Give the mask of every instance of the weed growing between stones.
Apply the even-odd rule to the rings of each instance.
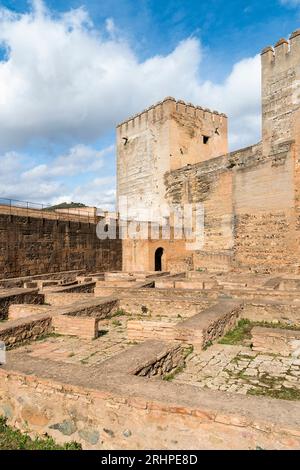
[[[164,381],[172,381],[175,377],[176,375],[180,373],[184,370],[184,366],[179,366],[181,367],[177,367],[172,373],[166,374],[163,378]]]
[[[81,450],[81,445],[73,441],[69,443],[63,445],[59,445],[49,436],[45,435],[45,438],[38,438],[32,439],[27,433],[22,433],[18,430],[12,427],[7,425],[6,418],[0,416],[0,450]]]
[[[184,361],[184,364],[178,367],[170,373],[166,374],[163,378],[164,381],[172,381],[175,377],[176,375],[180,373],[185,369],[186,365],[186,364]],[[185,349],[183,355],[183,360],[185,361],[185,359],[192,353],[194,349],[193,345],[190,345],[186,348]]]
[[[123,309],[118,309],[114,314],[113,316],[115,317],[120,316],[126,316],[130,314],[128,313]]]

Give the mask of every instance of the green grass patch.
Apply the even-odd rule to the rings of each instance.
[[[206,350],[213,345],[213,343],[210,339],[208,342],[207,341],[203,347],[203,350]]]
[[[113,315],[114,317],[121,316],[126,316],[129,314],[123,309],[118,309]]]
[[[219,344],[223,344],[232,345],[242,344],[246,341],[251,339],[251,331],[253,327],[258,326],[268,328],[274,328],[294,330],[300,330],[300,327],[294,325],[290,325],[286,323],[278,322],[253,322],[247,319],[242,319],[238,321],[238,322],[236,327],[226,333],[223,338],[219,340]]]
[[[193,345],[189,345],[189,346],[185,348],[184,353],[184,359],[185,359],[194,351],[194,347]]]
[[[290,388],[282,387],[280,388],[282,389],[272,389],[256,387],[256,388],[251,389],[246,393],[249,395],[260,396],[264,396],[277,399],[289,400],[293,401],[300,400],[300,390]]]
[[[233,329],[227,332],[224,336],[219,342],[220,344],[224,344],[231,345],[240,344],[246,339],[251,339],[251,330],[253,327],[253,325],[249,320],[245,319],[241,319],[240,321],[239,319],[237,326]]]
[[[32,439],[27,433],[22,433],[18,430],[12,427],[7,425],[6,419],[0,416],[0,450],[81,450],[81,445],[73,441],[69,443],[63,445],[59,445],[50,437],[46,435],[44,438],[38,438]]]
[[[163,378],[164,381],[172,381],[175,377],[178,374],[184,370],[184,366],[178,366],[173,372],[166,374]]]

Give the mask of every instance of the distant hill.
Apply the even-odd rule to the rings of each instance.
[[[82,203],[72,202],[68,203],[66,202],[62,202],[62,203],[48,207],[45,209],[43,210],[54,211],[57,209],[80,208],[88,207],[86,205]]]

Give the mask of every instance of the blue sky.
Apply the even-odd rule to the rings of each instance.
[[[246,1],[194,0],[86,0],[46,1],[0,0],[0,196],[49,203],[74,200],[111,209],[114,203],[115,171],[114,128],[119,121],[168,95],[183,99],[227,113],[230,119],[230,143],[232,150],[260,140],[260,80],[259,53],[262,48],[288,35],[300,26],[300,0]]]

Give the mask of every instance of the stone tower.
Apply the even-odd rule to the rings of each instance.
[[[273,152],[276,147],[284,142],[293,140],[299,151],[300,123],[300,29],[291,34],[288,42],[286,39],[281,39],[276,43],[274,47],[269,46],[264,49],[261,54],[262,72],[262,131],[263,153],[267,155]]]
[[[295,272],[299,271],[300,217],[300,29],[290,35],[289,40],[281,39],[273,47],[269,46],[262,51],[261,59],[262,63],[262,148],[264,159],[268,154],[273,160],[273,168],[280,170],[281,179],[280,186],[282,195],[277,198],[277,210],[284,210],[285,216],[288,222],[288,227],[285,244],[288,255],[285,259],[292,258],[290,265],[294,267]]]
[[[164,176],[166,172],[178,169],[190,164],[194,164],[227,153],[228,149],[227,128],[227,117],[223,114],[198,107],[169,97],[117,126],[117,201],[121,202],[124,195],[127,199],[128,217],[140,220],[155,220],[161,208],[166,201]],[[118,207],[122,216],[123,208],[122,201]]]

